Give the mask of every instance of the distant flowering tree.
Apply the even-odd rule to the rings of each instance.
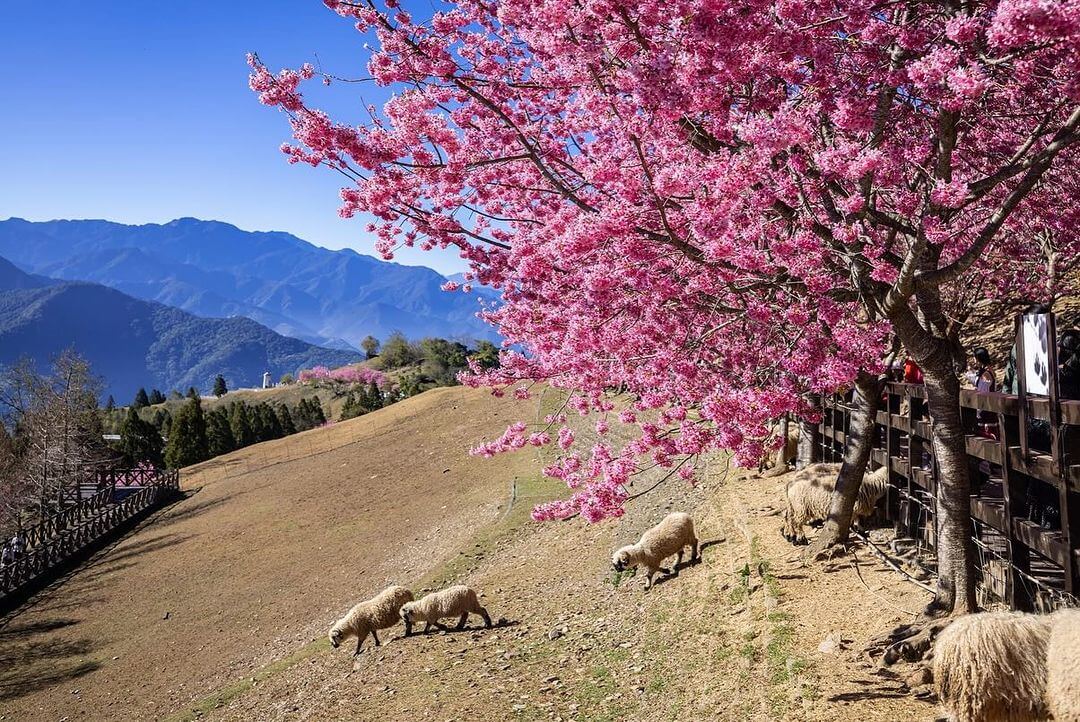
[[[345,384],[361,384],[368,385],[373,383],[382,388],[386,383],[386,377],[382,372],[368,367],[358,366],[347,366],[331,369],[324,366],[317,366],[310,369],[304,369],[299,372],[298,379],[300,384],[309,384],[315,382],[323,382]]]
[[[313,66],[272,74],[253,56],[251,86],[264,102],[287,111],[297,143],[282,146],[290,161],[329,166],[351,180],[341,192],[341,215],[371,214],[378,248],[388,259],[397,246],[457,247],[471,265],[467,280],[502,290],[502,304],[484,315],[526,353],[503,352],[500,367],[477,373],[472,382],[502,388],[540,380],[572,390],[571,410],[601,412],[640,429],[622,450],[602,440],[582,454],[567,426],[553,435],[517,424],[478,453],[556,442],[564,455],[546,471],[576,490],[571,499],[537,508],[538,520],[581,514],[591,521],[620,514],[631,478],[645,460],[693,476],[689,457],[727,447],[744,463],[761,455],[766,421],[788,411],[808,415],[803,395],[850,385],[860,370],[876,373],[893,334],[923,369],[934,423],[934,451],[941,473],[938,495],[939,586],[935,607],[964,612],[975,607],[966,456],[959,412],[957,325],[978,293],[1018,299],[1048,294],[1039,238],[1051,237],[1059,258],[1076,256],[1080,213],[1076,143],[1080,108],[1080,0],[733,0],[650,2],[627,0],[461,0],[420,23],[396,3],[324,1],[378,41],[367,68],[374,81],[400,90],[381,110],[370,106],[362,125],[343,124],[304,103],[300,83],[317,75]],[[616,414],[608,389],[625,389],[636,407]]]

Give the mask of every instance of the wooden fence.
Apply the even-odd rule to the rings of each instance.
[[[1046,609],[1078,603],[1080,589],[1080,402],[963,390],[961,400],[972,483],[971,509],[972,533],[979,555],[981,604],[1003,603],[1016,610]],[[886,386],[885,401],[877,415],[872,467],[888,466],[890,484],[884,512],[901,539],[909,539],[933,556],[935,495],[938,473],[931,446],[931,425],[922,384],[891,383]],[[850,424],[851,396],[825,398],[815,440],[825,461],[840,461],[843,454]]]
[[[22,532],[25,549],[13,562],[0,567],[0,608],[10,598],[26,589],[131,519],[177,494],[179,490],[179,472],[175,470],[152,472],[123,470],[98,473],[99,491]]]

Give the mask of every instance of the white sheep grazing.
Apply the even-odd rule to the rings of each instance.
[[[1005,612],[989,612],[960,617],[941,632],[934,645],[933,674],[937,694],[955,722],[1026,722],[1045,719],[1047,710],[1044,701],[1047,683],[1047,650],[1052,616]],[[1069,684],[1077,685],[1074,678]]]
[[[411,601],[401,607],[400,616],[405,625],[405,635],[409,636],[412,631],[412,625],[416,622],[425,622],[424,633],[428,632],[432,624],[445,632],[449,629],[438,621],[448,617],[460,617],[456,629],[463,629],[470,613],[481,616],[487,628],[492,628],[491,620],[485,608],[480,605],[476,592],[466,585],[456,585],[440,591],[429,594],[417,601]]]
[[[1055,612],[1051,617],[1051,626],[1047,652],[1047,670],[1046,699],[1048,710],[1056,722],[1080,722],[1080,610],[1071,609]]]
[[[803,529],[809,523],[827,519],[830,512],[836,480],[842,465],[838,464],[817,463],[798,471],[786,487],[786,507],[782,532],[786,539],[793,544],[803,544],[807,542]],[[864,475],[853,510],[853,522],[859,522],[872,515],[878,502],[885,494],[888,483],[887,467],[882,467]]]
[[[788,463],[797,460],[798,446],[800,435],[800,427],[797,421],[789,421],[787,434],[784,445],[772,451],[760,461],[757,474],[762,475],[766,470],[775,470],[770,476],[774,476],[778,472],[782,473],[788,471]],[[770,428],[770,437],[775,437],[779,435],[780,425],[775,426]]]
[[[697,536],[691,516],[685,513],[677,512],[670,514],[657,525],[645,532],[636,544],[624,546],[615,552],[612,557],[612,567],[619,573],[631,567],[642,567],[646,568],[645,589],[651,589],[653,576],[660,570],[663,560],[677,553],[677,558],[673,571],[678,574],[678,566],[682,561],[684,547],[691,546],[691,561],[696,561],[700,559]]]
[[[399,612],[403,605],[413,600],[413,594],[405,587],[395,585],[388,588],[373,598],[359,603],[331,627],[328,636],[332,647],[336,649],[342,641],[352,636],[357,637],[356,655],[360,654],[362,643],[369,633],[373,637],[375,645],[379,646],[380,642],[376,634],[377,630],[392,627],[398,622]]]

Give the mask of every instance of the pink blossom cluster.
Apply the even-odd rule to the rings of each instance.
[[[465,382],[502,390],[540,381],[568,391],[570,412],[605,414],[599,442],[584,450],[569,427],[557,419],[532,432],[518,424],[476,450],[485,455],[538,443],[553,445],[560,459],[546,470],[574,490],[571,499],[537,509],[537,518],[618,516],[633,475],[654,464],[692,476],[692,457],[729,448],[740,463],[752,463],[766,450],[768,421],[786,413],[813,415],[807,396],[848,386],[860,370],[879,371],[895,330],[892,320],[916,293],[960,317],[973,292],[1000,294],[1002,300],[1040,298],[1060,291],[1046,274],[1047,258],[1072,259],[1080,252],[1076,127],[1080,121],[1080,0],[974,0],[962,3],[882,3],[877,0],[674,0],[662,4],[640,0],[501,0],[498,4],[463,0],[418,21],[396,5],[324,0],[377,42],[366,69],[372,80],[396,89],[392,99],[345,124],[306,104],[301,88],[310,68],[272,74],[253,57],[251,85],[262,101],[287,112],[296,144],[284,147],[290,160],[329,166],[350,179],[341,191],[341,215],[366,217],[378,250],[389,259],[396,247],[457,248],[470,266],[468,279],[501,291],[501,300],[480,312],[506,339],[499,369],[474,372]],[[606,443],[610,424],[632,427],[631,440],[617,448]],[[631,403],[614,411],[616,392]]]
[[[304,369],[299,372],[298,377],[299,383],[306,384],[321,382],[344,384],[369,384],[374,383],[381,388],[387,384],[387,377],[380,371],[364,366],[344,366],[333,369],[323,366],[316,366],[310,369]]]

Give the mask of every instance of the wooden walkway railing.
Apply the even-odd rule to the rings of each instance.
[[[1016,609],[1048,608],[1075,602],[1080,596],[1080,401],[1050,402],[1047,398],[1019,397],[1005,394],[962,391],[961,399],[973,493],[971,497],[972,533],[980,553],[981,593],[984,602],[1002,602]],[[898,537],[911,539],[931,552],[934,548],[935,493],[938,475],[931,445],[931,427],[923,385],[895,383],[886,385],[885,402],[878,413],[872,467],[889,466],[890,487],[886,499],[885,517],[894,524]],[[840,461],[849,430],[850,396],[824,399],[818,433],[824,461]],[[985,431],[996,423],[996,439]]]
[[[106,474],[98,479],[104,486],[98,492],[63,510],[24,532],[25,551],[12,563],[0,567],[0,607],[10,597],[24,589],[137,515],[159,504],[177,494],[179,490],[179,471],[171,470],[141,475],[139,485],[121,499],[116,482],[118,478],[134,479],[123,472]]]

